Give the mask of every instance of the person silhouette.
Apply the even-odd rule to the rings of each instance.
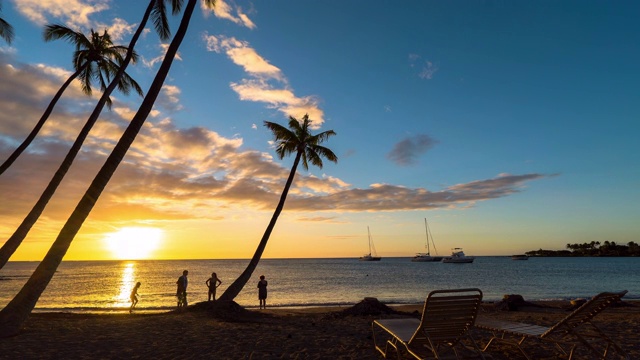
[[[211,278],[207,279],[205,283],[209,289],[208,294],[208,301],[215,301],[217,287],[221,285],[221,281],[217,276],[217,275],[214,271],[211,276]]]
[[[268,282],[265,280],[265,276],[261,274],[257,287],[258,288],[259,306],[260,309],[266,309],[267,289]]]
[[[138,302],[138,294],[137,292],[140,286],[141,286],[141,282],[137,282],[131,292],[130,297],[131,302],[130,311],[128,312],[132,313],[133,310]]]
[[[177,286],[177,291],[176,295],[178,300],[177,304],[178,308],[188,306],[187,296],[188,274],[188,270],[184,270],[182,276],[180,276],[176,282]]]

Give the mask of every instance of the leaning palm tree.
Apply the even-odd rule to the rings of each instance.
[[[114,45],[106,29],[102,35],[92,30],[89,38],[82,33],[61,25],[46,25],[44,33],[45,41],[64,39],[74,44],[76,49],[73,55],[74,72],[70,76],[56,93],[38,122],[27,137],[0,167],[0,174],[4,173],[31,143],[48,119],[56,104],[70,84],[77,78],[81,81],[82,90],[87,96],[92,94],[92,83],[97,80],[103,92],[106,88],[106,82],[112,79],[123,61],[123,58],[128,49],[124,46]],[[127,94],[132,87],[142,95],[142,91],[138,85],[130,76],[125,74],[118,83],[119,89]],[[111,100],[106,101],[110,106]]]
[[[109,104],[109,96],[115,90],[116,86],[122,88],[119,80],[126,75],[125,70],[131,61],[135,62],[137,58],[134,48],[150,17],[161,39],[166,40],[170,35],[166,13],[165,0],[150,0],[142,20],[131,40],[124,59],[113,79],[104,92],[95,108],[57,171],[34,207],[14,233],[0,249],[0,269],[5,265],[24,239],[41,214],[69,169],[91,129],[97,120],[105,104]],[[172,0],[172,9],[174,14],[179,12],[181,4],[180,0]]]
[[[225,291],[219,299],[223,301],[232,301],[237,296],[250,279],[252,274],[256,268],[279,216],[283,209],[286,198],[296,173],[297,168],[301,160],[304,168],[308,170],[308,162],[322,169],[323,164],[322,157],[336,163],[338,158],[331,150],[323,146],[319,145],[335,134],[332,129],[312,136],[308,129],[311,123],[308,115],[304,115],[301,122],[293,117],[289,116],[289,129],[276,123],[265,121],[264,125],[274,134],[276,142],[276,152],[280,159],[295,152],[296,157],[277,206],[258,246],[246,269]]]
[[[72,213],[44,258],[19,292],[0,312],[0,337],[16,335],[31,312],[53,276],[77,233],[90,213],[99,197],[119,165],[150,113],[170,69],[178,49],[186,34],[197,0],[188,0],[180,25],[166,53],[163,61],[140,107],[120,139]],[[215,0],[203,0],[206,6],[213,7]]]
[[[0,18],[0,38],[3,38],[7,43],[11,44],[12,41],[14,36],[13,27],[7,22],[4,19]],[[0,1],[0,11],[2,7],[2,4]]]
[[[76,78],[81,80],[83,92],[87,94],[92,94],[91,83],[97,81],[103,91],[102,100],[102,106],[98,105],[99,111],[94,110],[93,116],[86,123],[57,171],[37,202],[13,234],[0,249],[0,270],[6,264],[36,222],[72,164],[90,130],[95,123],[105,103],[110,106],[111,102],[109,96],[116,86],[122,93],[129,94],[131,87],[142,96],[142,90],[135,80],[125,73],[122,67],[124,61],[123,54],[129,53],[133,62],[137,61],[137,54],[126,47],[113,45],[107,30],[101,35],[91,30],[91,40],[80,33],[60,25],[48,25],[45,29],[45,40],[66,39],[76,44],[76,50],[73,57],[76,70],[69,78],[58,92],[40,120],[29,136],[2,166],[5,170],[30,143],[44,124],[63,91]],[[109,87],[105,84],[113,78]]]

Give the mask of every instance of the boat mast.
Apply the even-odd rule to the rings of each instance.
[[[369,251],[369,255],[371,255],[371,237],[370,233],[369,226],[367,226],[368,232],[368,239]]]
[[[429,237],[428,227],[426,218],[424,219],[425,223],[426,241],[427,255],[430,255]]]

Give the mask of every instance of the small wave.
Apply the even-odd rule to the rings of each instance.
[[[29,277],[28,275],[12,275],[8,276],[0,276],[0,281],[9,281],[21,279],[25,279]]]

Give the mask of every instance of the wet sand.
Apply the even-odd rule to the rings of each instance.
[[[357,306],[321,308],[246,310],[238,306],[222,311],[211,311],[206,304],[197,304],[186,311],[157,314],[131,314],[101,315],[58,313],[37,313],[32,315],[20,335],[0,340],[0,359],[198,359],[202,358],[217,359],[383,359],[374,348],[371,333],[371,323],[375,319],[418,315],[422,304],[392,307],[401,314],[372,314],[367,311],[355,311]],[[625,302],[626,306],[613,307],[598,315],[593,321],[599,326],[628,352],[632,359],[640,359],[640,302]],[[548,326],[553,324],[570,313],[568,302],[537,303],[543,307],[528,307],[513,311],[498,310],[494,304],[484,304],[480,316],[485,316]],[[502,345],[490,348],[491,359],[523,359],[516,349]],[[559,359],[559,354],[551,347],[531,343],[530,352],[537,359]],[[481,344],[486,343],[489,334],[475,330],[475,335]],[[580,358],[593,358],[588,355]]]

